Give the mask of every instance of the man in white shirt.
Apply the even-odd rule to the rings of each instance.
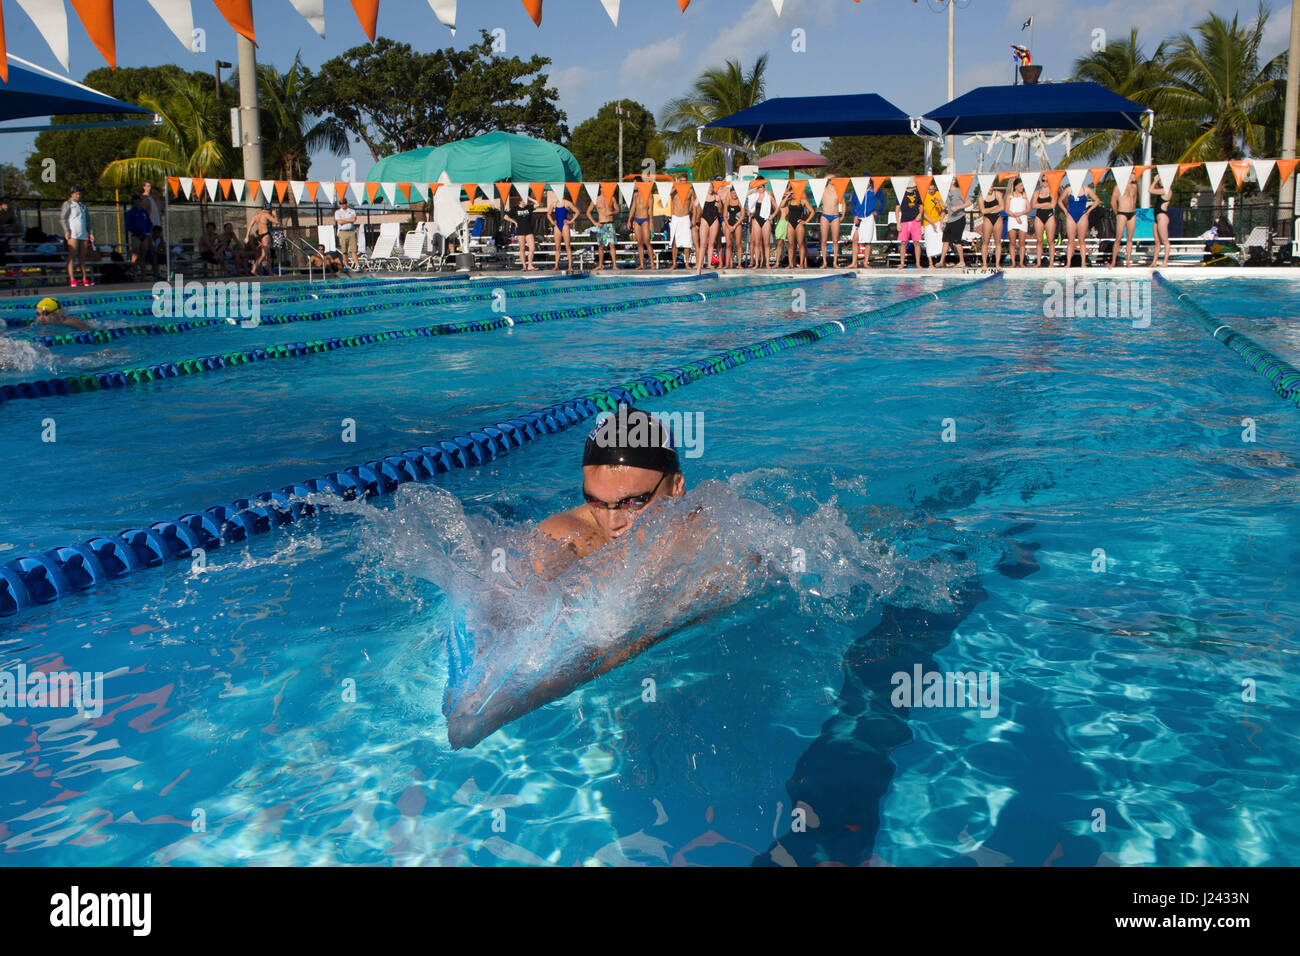
[[[346,262],[350,255],[351,268],[356,270],[360,268],[357,258],[356,222],[357,218],[355,210],[351,209],[347,197],[340,197],[338,202],[339,207],[334,214],[337,234],[337,249]]]

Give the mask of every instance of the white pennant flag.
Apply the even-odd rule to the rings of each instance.
[[[750,181],[738,179],[731,184],[735,191],[739,202],[743,205],[747,197],[750,186]]]
[[[906,176],[891,176],[890,179],[897,199],[901,202],[907,188],[912,182],[912,177]]]
[[[181,177],[179,180],[180,187],[186,199],[190,199],[192,196],[192,191],[193,185],[192,178],[188,177]]]
[[[231,179],[232,189],[232,196],[235,201],[242,201],[246,183],[245,179]]]
[[[1205,164],[1206,171],[1209,177],[1211,190],[1217,192],[1228,165],[1226,161],[1207,161]]]
[[[352,197],[352,203],[355,205],[361,205],[367,200],[368,194],[365,188],[365,183],[358,181],[352,181],[347,188]]]
[[[1027,197],[1032,197],[1037,187],[1041,173],[1036,171],[1032,172],[1027,171],[1020,174],[1020,177],[1024,184]]]
[[[828,181],[826,178],[813,178],[808,180],[809,185],[812,191],[814,202],[816,207],[820,207],[822,201],[822,197],[826,188]]]
[[[940,196],[943,197],[945,203],[954,178],[953,174],[934,174],[933,180],[938,190]]]
[[[46,0],[16,0],[19,6],[33,22],[66,72],[70,70],[69,59],[69,40],[65,4],[60,0],[53,2]]]
[[[980,174],[976,177],[979,183],[981,197],[988,198],[992,193],[996,177],[996,173],[989,173],[987,174]]]
[[[294,181],[290,180],[290,190],[296,202],[300,204],[304,201],[306,181]]]
[[[1259,188],[1263,188],[1270,175],[1275,165],[1275,161],[1271,159],[1257,159],[1252,161],[1252,165],[1255,172],[1257,181]]]
[[[771,0],[773,6],[776,13],[778,17],[782,14],[782,11],[784,0]]]
[[[488,183],[480,183],[476,186],[486,199],[481,199],[478,201],[491,201],[499,197],[495,188],[494,184]]]
[[[210,201],[215,201],[217,197],[217,189],[219,184],[217,178],[207,178],[205,182],[205,187]]]
[[[1169,164],[1161,164],[1156,166],[1156,170],[1164,187],[1171,187],[1178,174],[1179,165],[1175,163]]]
[[[264,200],[268,202],[272,200],[273,192],[275,183],[274,180],[266,179],[261,181],[261,190]]]
[[[600,183],[596,182],[584,182],[583,185],[592,204],[596,203],[599,197],[600,191]]]
[[[702,207],[707,198],[710,186],[709,182],[696,182],[691,184],[698,202]]]
[[[335,187],[333,182],[321,181],[318,187],[318,197],[323,196],[328,203],[332,205],[337,202],[337,197]]]
[[[620,0],[601,0],[603,6],[610,18],[616,28],[618,24],[618,20],[620,4]]]
[[[1077,197],[1081,195],[1085,184],[1085,179],[1089,171],[1085,168],[1071,168],[1066,170],[1066,177],[1070,186],[1070,192],[1073,196]]]
[[[785,179],[768,180],[772,188],[774,200],[773,207],[779,206],[789,185],[789,180]]]
[[[870,181],[870,176],[851,177],[851,184],[858,202],[864,202]]]
[[[618,184],[618,188],[624,204],[630,206],[633,198],[635,188],[635,184],[631,182],[623,182]]]
[[[456,14],[456,0],[429,0],[430,6],[438,20],[450,29],[454,37],[456,30],[455,24]]]
[[[389,205],[397,205],[399,198],[398,190],[396,181],[384,181],[381,185],[384,195],[387,199]]]
[[[552,182],[547,185],[554,198],[554,202],[558,204],[564,199],[564,183],[558,183]]]
[[[325,38],[324,0],[289,0],[300,15],[304,17],[321,38]]]
[[[1118,165],[1111,167],[1111,170],[1118,188],[1122,191],[1126,189],[1132,176],[1133,165]]]
[[[168,28],[188,51],[193,53],[193,21],[191,0],[149,0],[150,4]]]
[[[517,194],[521,200],[525,201],[529,198],[530,192],[530,184],[526,182],[514,182],[513,186]]]
[[[674,183],[661,181],[654,184],[661,203],[666,206],[669,205],[671,193]]]

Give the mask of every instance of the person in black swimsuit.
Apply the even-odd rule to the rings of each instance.
[[[788,224],[787,238],[790,242],[790,257],[791,267],[807,268],[806,243],[806,221],[809,217],[810,210],[805,204],[803,192],[807,185],[803,180],[792,181],[790,189],[793,194],[787,214]]]
[[[515,228],[515,235],[520,245],[520,258],[522,271],[536,271],[533,261],[535,246],[535,221],[537,217],[535,204],[530,197],[522,204],[516,203],[515,216],[503,215],[503,220],[512,224]]]
[[[723,234],[725,242],[725,268],[739,268],[741,264],[741,227],[743,210],[733,186],[727,185],[723,191],[722,205],[725,211],[725,217],[723,225]]]
[[[700,246],[697,258],[697,274],[701,273],[707,263],[711,266],[721,226],[719,183],[722,179],[718,176],[711,184],[700,213],[701,219],[699,228]]]
[[[252,217],[246,230],[245,245],[249,245],[255,235],[259,250],[250,274],[257,275],[264,262],[269,267],[271,251],[271,232],[273,228],[279,225],[278,220],[272,210],[272,205],[268,202]]]
[[[1001,256],[1001,220],[1003,209],[1003,201],[1001,196],[996,190],[991,188],[981,198],[980,210],[983,215],[981,223],[981,268],[988,268],[987,260],[991,241],[994,245],[994,259],[993,268],[999,268]]]
[[[1055,209],[1058,199],[1050,183],[1043,178],[1034,193],[1032,207],[1035,214],[1033,245],[1036,251],[1036,264],[1040,267],[1049,267],[1053,264],[1056,224]]]
[[[1166,206],[1172,194],[1171,188],[1164,185],[1158,171],[1153,174],[1150,190],[1153,211],[1155,248],[1153,258],[1153,267],[1168,266],[1171,248],[1168,235],[1170,219]]]

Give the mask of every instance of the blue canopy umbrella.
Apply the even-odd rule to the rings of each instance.
[[[60,114],[134,114],[135,118],[123,121],[83,124],[0,127],[2,132],[24,132],[74,128],[91,128],[107,126],[143,125],[152,121],[140,116],[152,117],[151,111],[106,95],[13,55],[9,53],[9,82],[0,84],[0,121]]]
[[[738,130],[756,143],[769,141],[845,135],[910,135],[913,131],[909,115],[876,93],[862,94],[773,98],[707,124],[704,128],[724,128]]]
[[[1096,83],[1088,82],[1072,82],[1024,85],[988,86],[977,88],[925,114],[925,118],[938,124],[943,135],[948,135],[1028,129],[1142,129],[1141,118],[1148,112],[1146,108]]]

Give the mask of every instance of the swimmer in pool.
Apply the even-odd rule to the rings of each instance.
[[[682,497],[685,487],[676,450],[672,447],[670,430],[643,410],[620,408],[620,414],[608,417],[590,433],[585,444],[582,463],[582,492],[586,503],[546,519],[537,528],[546,539],[564,546],[569,561],[558,561],[561,566],[591,554],[625,534],[643,511],[660,499]],[[539,564],[534,560],[535,570],[549,578],[562,569],[555,560]]]
[[[38,302],[36,309],[36,316],[32,327],[43,325],[60,325],[83,331],[91,330],[91,326],[83,320],[63,313],[59,302],[55,298],[47,297]]]

